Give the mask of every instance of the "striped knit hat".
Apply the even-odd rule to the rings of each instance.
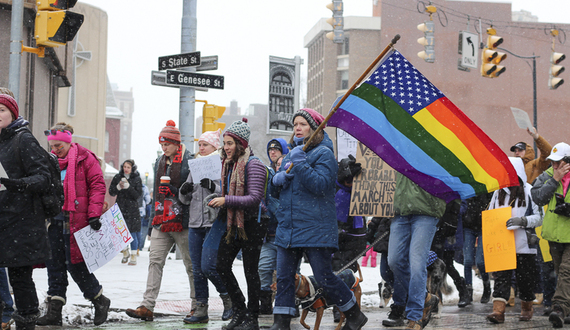
[[[229,135],[236,139],[240,141],[244,148],[247,148],[251,132],[251,127],[247,124],[248,120],[247,118],[242,118],[242,121],[239,120],[232,123],[229,128],[226,129],[224,136]]]
[[[159,135],[159,143],[162,142],[169,142],[177,144],[181,144],[181,138],[179,129],[175,127],[176,125],[174,121],[172,120],[168,120],[165,127],[162,129]]]
[[[324,120],[325,119],[321,114],[314,110],[309,108],[304,108],[299,110],[294,114],[293,119],[293,123],[297,116],[301,116],[309,123],[310,127],[315,131],[318,127]]]

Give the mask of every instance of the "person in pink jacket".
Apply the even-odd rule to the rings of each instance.
[[[91,151],[76,143],[72,143],[73,127],[65,123],[58,123],[45,133],[52,151],[58,158],[64,190],[65,199],[62,212],[50,221],[48,232],[52,257],[46,263],[48,274],[48,282],[47,313],[36,321],[38,325],[62,325],[62,308],[66,300],[66,292],[68,284],[67,275],[67,270],[82,292],[85,298],[92,302],[95,308],[94,325],[100,325],[106,321],[110,304],[110,300],[102,294],[103,290],[95,275],[89,272],[73,234],[85,227],[89,226],[96,231],[101,228],[100,217],[102,213],[106,188],[100,164],[95,154]]]

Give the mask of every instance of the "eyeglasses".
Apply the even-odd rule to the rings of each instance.
[[[55,136],[56,135],[58,131],[63,133],[68,132],[69,132],[69,131],[62,129],[57,129],[59,130],[53,129],[49,130],[45,130],[44,133],[45,136],[49,136],[50,134]]]

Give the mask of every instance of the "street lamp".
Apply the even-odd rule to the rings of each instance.
[[[149,172],[145,172],[145,185],[149,186],[148,185],[148,182]]]

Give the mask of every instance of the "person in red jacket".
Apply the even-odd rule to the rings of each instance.
[[[64,189],[65,198],[62,212],[53,219],[48,229],[52,258],[46,262],[48,273],[48,282],[47,313],[36,321],[38,325],[62,325],[62,308],[66,301],[66,293],[68,284],[67,275],[67,270],[82,292],[85,298],[93,303],[95,309],[94,324],[99,325],[106,321],[110,304],[110,300],[102,294],[103,288],[93,273],[89,272],[77,243],[73,234],[85,227],[90,226],[94,230],[99,230],[101,226],[100,217],[102,213],[106,189],[103,175],[98,158],[93,152],[77,143],[71,142],[74,131],[71,125],[61,122],[44,132],[53,153],[58,157]]]

